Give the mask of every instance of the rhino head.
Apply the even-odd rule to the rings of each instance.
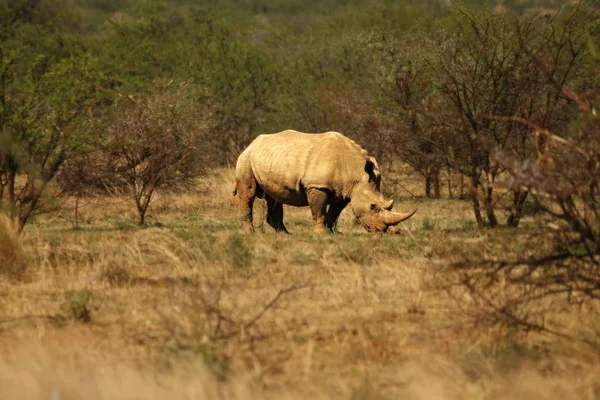
[[[350,200],[350,205],[356,217],[368,232],[386,232],[390,226],[396,225],[412,216],[418,210],[415,209],[407,213],[400,213],[391,211],[394,204],[394,199],[386,200],[384,197],[371,182],[361,182],[353,190]]]

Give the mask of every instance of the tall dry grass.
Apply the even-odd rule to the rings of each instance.
[[[49,350],[39,346],[27,346],[2,357],[0,364],[0,395],[4,399],[57,400],[86,399],[93,400],[168,399],[196,399],[200,400],[223,399],[247,399],[256,398],[253,388],[243,378],[226,384],[219,382],[201,362],[193,363],[169,372],[123,363],[114,363],[104,357],[92,357],[84,353],[79,353],[57,349]]]
[[[356,372],[348,371],[336,374],[284,376],[278,384],[260,385],[256,375],[252,373],[230,377],[227,381],[219,380],[200,360],[181,363],[176,367],[168,370],[126,362],[116,362],[105,356],[91,356],[82,349],[77,351],[28,345],[3,354],[0,363],[0,397],[8,399],[28,399],[32,400],[53,399],[127,400],[134,399],[233,399],[237,400],[258,399],[326,399],[335,398],[369,400],[391,399],[438,400],[500,400],[533,398],[549,400],[566,399],[594,400],[598,394],[598,366],[581,368],[581,363],[566,363],[557,370],[540,372],[533,364],[511,366],[507,359],[504,364],[493,364],[475,349],[459,358],[430,354],[418,355],[391,366],[369,365]]]
[[[200,182],[196,190],[179,196],[161,196],[152,211],[157,225],[142,229],[135,225],[135,210],[117,199],[90,200],[79,229],[73,229],[68,218],[40,218],[13,243],[26,254],[28,279],[20,282],[0,278],[0,398],[55,399],[209,398],[422,399],[596,398],[600,389],[599,353],[591,346],[544,333],[527,331],[496,319],[497,315],[459,284],[461,273],[448,267],[457,261],[511,257],[547,244],[539,235],[528,235],[527,224],[535,225],[534,216],[524,220],[522,231],[500,231],[497,236],[476,230],[470,220],[470,205],[457,200],[406,200],[406,208],[418,203],[420,212],[390,235],[374,236],[355,225],[351,214],[345,211],[339,224],[344,236],[314,236],[309,210],[285,208],[290,236],[273,233],[268,226],[252,235],[240,234],[231,195],[231,170],[220,170]],[[575,310],[556,298],[556,307],[545,309],[545,321],[568,328],[574,337],[592,338],[600,320],[588,306]],[[511,290],[495,283],[499,301],[510,297]],[[420,183],[404,177],[415,191]]]
[[[26,256],[19,240],[18,228],[14,222],[9,218],[3,214],[0,214],[0,274],[10,279],[21,279],[25,272],[27,264],[26,263]]]

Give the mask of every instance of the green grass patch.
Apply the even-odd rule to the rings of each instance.
[[[228,257],[228,261],[230,266],[235,269],[247,268],[251,265],[253,258],[253,253],[251,248],[247,244],[243,235],[236,233],[229,235],[227,241]]]

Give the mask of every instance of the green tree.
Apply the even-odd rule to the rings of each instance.
[[[97,98],[102,79],[96,60],[83,49],[78,41],[53,30],[41,24],[30,24],[27,17],[34,12],[27,3],[6,4],[2,2],[0,9],[1,40],[0,45],[0,209],[18,222],[21,229],[30,218],[38,212],[46,210],[56,196],[44,196],[48,191],[48,186],[66,160],[82,148],[86,139],[88,113]]]
[[[440,132],[445,128],[438,117],[440,101],[439,85],[435,82],[438,78],[428,65],[428,57],[431,53],[430,41],[422,30],[415,30],[399,38],[389,37],[382,33],[368,37],[368,44],[373,51],[376,68],[375,78],[380,88],[380,100],[376,107],[381,116],[381,122],[387,134],[382,136],[385,149],[389,154],[399,158],[410,165],[416,172],[422,175],[425,181],[425,197],[440,197],[440,170],[445,163],[447,142],[447,137]]]
[[[200,9],[195,9],[185,31],[185,35],[189,40],[185,51],[188,58],[183,66],[184,76],[207,89],[203,101],[215,105],[217,118],[221,121],[219,135],[222,139],[218,145],[219,152],[224,155],[229,155],[229,161],[233,161],[257,133],[262,133],[265,129],[265,122],[269,114],[274,112],[273,97],[276,74],[273,68],[274,62],[268,55],[260,51],[254,46],[245,42],[236,36],[231,26],[213,13]],[[228,161],[225,157],[222,162]]]

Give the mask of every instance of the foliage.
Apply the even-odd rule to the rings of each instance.
[[[204,101],[208,101],[215,105],[216,118],[220,121],[219,134],[223,139],[215,151],[222,155],[221,162],[227,161],[234,162],[239,154],[256,134],[258,129],[264,129],[262,125],[268,113],[273,112],[273,83],[275,79],[273,64],[269,57],[251,45],[235,37],[233,30],[229,23],[209,12],[196,9],[186,30],[186,35],[189,39],[186,50],[187,58],[184,72],[186,77],[208,89]]]
[[[591,77],[588,67],[581,64],[583,36],[570,11],[596,12],[585,4],[560,8],[552,1],[520,4],[468,1],[452,8],[439,1],[332,0],[325,3],[270,0],[236,1],[216,0],[200,5],[187,0],[107,2],[88,0],[50,0],[46,2],[3,3],[2,56],[6,79],[2,136],[8,149],[2,157],[2,191],[5,209],[25,223],[31,215],[46,209],[64,194],[81,192],[82,188],[105,189],[107,169],[99,164],[108,141],[113,140],[123,114],[130,117],[126,98],[149,99],[157,93],[154,81],[188,82],[194,89],[188,100],[204,110],[196,115],[203,127],[204,155],[213,164],[233,163],[241,150],[258,134],[292,128],[312,132],[338,130],[358,140],[367,149],[383,161],[403,160],[423,176],[427,195],[440,197],[444,168],[469,180],[474,214],[479,226],[497,226],[498,197],[507,173],[494,155],[499,151],[523,162],[535,148],[526,127],[514,120],[489,117],[521,117],[553,131],[562,130],[577,114],[561,95],[552,94],[540,70],[519,44],[519,33],[530,45],[534,54],[546,48],[562,84],[584,85]],[[508,226],[518,226],[529,191],[513,187],[510,192],[511,202],[506,208]],[[45,188],[58,172],[63,193],[53,193],[52,202],[42,201]],[[39,160],[13,168],[14,158]],[[144,209],[146,196],[137,194],[139,211]],[[42,139],[30,140],[44,131]],[[523,12],[518,17],[508,10]],[[17,130],[27,125],[26,133]]]
[[[598,258],[600,251],[600,210],[597,199],[600,176],[600,126],[596,106],[599,99],[598,81],[581,78],[575,82],[588,82],[585,88],[579,88],[567,78],[575,55],[580,55],[579,66],[590,66],[588,71],[597,76],[598,57],[594,47],[600,34],[598,14],[575,11],[568,16],[559,29],[549,26],[554,45],[536,49],[533,39],[520,35],[521,48],[548,84],[549,98],[558,98],[575,106],[577,111],[572,121],[556,125],[550,130],[532,116],[527,118],[514,116],[489,118],[519,124],[525,129],[527,137],[532,143],[532,150],[521,160],[508,151],[498,151],[493,159],[510,173],[510,188],[530,192],[539,200],[539,206],[551,219],[553,246],[541,255],[511,262],[504,260],[487,262],[485,268],[469,266],[462,274],[463,282],[494,315],[501,322],[536,330],[553,332],[546,324],[544,315],[558,298],[580,306],[600,298],[600,264]],[[558,62],[562,57],[569,60],[566,67]],[[502,287],[493,283],[503,281]]]
[[[71,314],[74,319],[83,323],[89,323],[91,320],[90,302],[92,298],[92,293],[88,290],[84,289],[82,290],[72,290],[65,292],[65,302],[63,307],[67,313]]]
[[[3,4],[0,13],[2,24],[2,40],[0,44],[0,74],[2,81],[0,92],[0,208],[12,218],[18,221],[21,228],[35,214],[48,208],[54,196],[45,199],[48,184],[54,177],[64,162],[78,152],[86,142],[88,118],[86,114],[95,103],[102,80],[102,73],[99,69],[97,60],[82,48],[79,40],[54,31],[52,26],[26,23],[33,10],[18,2],[14,8]]]
[[[498,153],[497,158],[507,168],[511,175],[511,184],[515,187],[523,187],[550,201],[544,206],[545,212],[557,219],[566,222],[570,227],[570,235],[563,243],[567,252],[575,256],[589,257],[592,263],[597,264],[596,258],[600,251],[600,210],[597,199],[600,182],[600,122],[598,118],[596,107],[600,98],[600,92],[597,81],[586,87],[583,93],[570,88],[563,76],[565,72],[544,60],[559,58],[555,55],[546,55],[553,49],[547,49],[543,52],[535,52],[528,41],[523,41],[523,47],[547,78],[555,93],[576,106],[578,110],[577,118],[568,125],[566,129],[548,129],[537,124],[535,120],[512,118],[530,130],[535,142],[535,149],[527,159],[520,162],[503,153]],[[584,19],[588,30],[579,41],[570,40],[571,51],[581,52],[584,47],[596,45],[585,40],[590,37],[597,37],[600,32],[600,19],[596,18],[591,21]],[[583,29],[577,21],[572,21],[563,32],[565,36]],[[593,50],[587,60],[597,70],[599,57]]]
[[[135,202],[138,212],[140,224],[144,224],[145,216],[154,194],[158,190],[180,191],[189,188],[195,177],[205,170],[210,160],[210,142],[206,140],[206,133],[213,127],[209,125],[211,118],[210,109],[203,105],[197,103],[194,88],[182,83],[176,91],[166,86],[158,86],[155,93],[136,99],[132,97],[124,98],[116,103],[117,117],[111,117],[106,128],[106,134],[99,156],[101,160],[102,182],[104,186],[113,189],[125,188]]]
[[[577,77],[583,37],[573,25],[570,29],[560,13],[552,18],[538,14],[521,18],[518,23],[522,30],[517,33],[517,22],[505,14],[473,14],[468,11],[460,9],[458,28],[439,41],[437,55],[431,62],[439,71],[441,91],[447,102],[442,111],[444,115],[443,124],[450,128],[443,129],[446,145],[449,150],[447,161],[449,165],[470,179],[474,213],[480,228],[485,225],[481,212],[480,197],[489,227],[497,226],[493,194],[504,168],[493,158],[493,151],[508,152],[516,158],[522,160],[528,157],[533,148],[526,127],[510,119],[489,118],[490,115],[508,116],[533,120],[540,126],[552,129],[562,125],[571,117],[569,108],[562,97],[550,93],[548,84],[533,61],[519,44],[519,39],[530,41],[535,53],[545,48],[554,55],[552,68],[559,73],[563,83],[567,84]],[[512,227],[518,225],[528,192],[515,189],[512,194],[514,206],[509,215],[508,222]]]
[[[425,35],[417,32],[405,39],[390,38],[381,32],[367,40],[374,53],[376,62],[381,67],[377,70],[376,79],[380,87],[383,98],[377,108],[382,117],[377,123],[381,144],[388,158],[399,157],[425,178],[425,195],[431,198],[431,185],[433,184],[434,196],[440,198],[440,170],[444,164],[445,148],[444,126],[438,117],[439,109],[443,102],[435,84],[437,78],[428,64],[428,56],[433,50]]]

